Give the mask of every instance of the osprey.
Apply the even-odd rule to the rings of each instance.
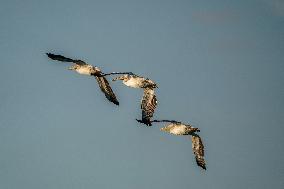
[[[192,149],[195,156],[196,161],[197,165],[201,167],[206,170],[206,163],[204,157],[204,146],[202,141],[199,135],[196,134],[196,132],[200,132],[201,131],[197,128],[195,128],[188,124],[184,124],[180,122],[172,120],[154,120],[150,122],[168,122],[169,124],[159,130],[164,131],[174,135],[189,135],[191,136],[192,144]],[[136,120],[139,122],[141,122],[141,120]]]
[[[155,93],[154,88],[157,88],[157,84],[155,83],[151,80],[147,78],[141,77],[137,75],[133,74],[126,74],[124,75],[113,79],[113,81],[120,80],[127,86],[135,88],[140,88],[144,89],[143,98],[142,96],[141,102],[142,118],[141,123],[143,123],[147,125],[147,126],[151,126],[152,125],[150,120],[153,116],[155,109],[157,105],[157,99]]]
[[[57,55],[49,53],[46,53],[48,57],[52,59],[53,60],[55,60],[63,62],[72,62],[73,64],[72,66],[67,69],[72,70],[73,70],[80,74],[84,75],[93,76],[95,77],[98,83],[101,90],[105,95],[108,100],[113,103],[117,105],[119,105],[119,103],[109,83],[105,77],[103,76],[107,74],[102,73],[100,69],[98,67],[88,64],[85,62],[81,60],[76,60],[69,58],[67,58],[61,55]],[[114,72],[110,74],[124,74],[125,72],[124,72]],[[132,72],[127,72],[125,73],[130,73]]]

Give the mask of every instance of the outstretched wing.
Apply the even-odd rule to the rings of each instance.
[[[96,79],[102,92],[104,93],[107,99],[117,105],[119,105],[119,104],[118,100],[117,100],[115,95],[111,88],[109,83],[105,77],[99,77],[95,76]]]
[[[192,148],[194,155],[195,153],[195,158],[198,166],[199,166],[206,170],[206,163],[204,159],[204,146],[201,139],[199,135],[195,134],[194,133],[191,137],[192,141]]]
[[[52,59],[53,60],[55,60],[65,62],[72,62],[79,65],[86,65],[86,63],[84,61],[80,60],[74,60],[70,58],[65,57],[61,55],[57,55],[50,53],[46,53],[48,57]]]
[[[177,124],[183,124],[181,122],[173,120],[153,120],[150,122],[165,122],[168,123],[166,122]]]
[[[151,126],[151,120],[150,120],[153,116],[155,109],[157,105],[157,99],[155,94],[154,89],[149,88],[145,88],[141,103],[142,115],[142,121],[147,125]]]

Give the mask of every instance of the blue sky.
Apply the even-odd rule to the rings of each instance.
[[[279,0],[243,1],[142,1],[31,1],[1,0],[0,5],[0,49],[1,53],[0,96],[0,189],[95,188],[206,188],[284,188],[284,163],[283,153],[284,97],[284,27],[283,2]],[[66,69],[69,64],[61,64],[50,60],[45,56],[46,51],[84,60],[101,68],[104,72],[119,71],[130,71],[152,79],[158,83],[157,97],[159,102],[155,115],[155,119],[174,119],[188,123],[200,128],[205,147],[205,156],[208,166],[208,171],[201,170],[195,163],[189,138],[173,136],[158,130],[164,125],[158,124],[149,129],[135,122],[135,118],[141,118],[140,103],[142,91],[125,87],[119,82],[111,83],[121,105],[117,107],[108,102],[100,91],[94,78],[79,75]]]

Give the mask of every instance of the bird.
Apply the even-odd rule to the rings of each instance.
[[[123,84],[130,87],[135,88],[141,88],[145,91],[143,91],[143,96],[141,100],[141,105],[140,107],[142,111],[142,118],[141,123],[143,123],[148,126],[152,126],[151,121],[150,121],[153,116],[156,107],[158,102],[157,99],[154,89],[158,87],[156,83],[151,80],[147,78],[142,77],[132,73],[133,74],[125,74],[119,77],[112,79],[112,81],[122,80]]]
[[[112,79],[112,81],[121,80],[122,80],[123,84],[124,84],[129,87],[138,88],[158,88],[156,83],[151,80],[147,78],[142,77],[132,73],[133,74],[125,74],[116,78]]]
[[[119,103],[108,81],[104,76],[109,74],[104,74],[98,67],[88,64],[85,62],[81,60],[76,60],[62,56],[63,55],[58,55],[50,53],[46,53],[46,54],[50,59],[59,61],[64,62],[69,62],[74,64],[72,66],[67,69],[72,70],[73,70],[78,73],[83,75],[94,76],[96,79],[101,90],[105,95],[105,96],[108,100],[116,105],[119,105]],[[121,74],[130,73],[130,74],[133,72],[112,72],[112,74]]]
[[[206,170],[206,163],[204,157],[204,146],[201,137],[195,132],[200,132],[200,130],[188,124],[186,124],[173,120],[153,120],[150,122],[165,122],[170,123],[164,127],[163,127],[159,130],[175,135],[189,135],[191,136],[192,144],[192,149],[195,156],[196,161],[197,165]],[[141,123],[141,120],[137,120],[137,121]]]

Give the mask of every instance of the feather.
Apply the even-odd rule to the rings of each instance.
[[[119,103],[109,83],[105,77],[99,77],[95,76],[96,79],[102,92],[104,93],[107,99],[117,105],[119,105]]]
[[[84,61],[80,60],[74,60],[70,58],[65,57],[61,55],[57,55],[50,53],[46,53],[48,57],[52,59],[53,60],[55,60],[63,62],[72,62],[79,65],[86,65],[86,63]]]
[[[193,134],[191,135],[192,145],[192,149],[195,156],[196,161],[198,166],[199,166],[206,170],[206,163],[204,159],[204,146],[201,139],[199,135],[195,134]]]
[[[156,96],[154,92],[154,89],[149,88],[145,88],[144,91],[144,93],[141,102],[142,116],[142,120],[145,124],[150,126],[152,125],[150,120],[153,116],[155,109],[157,105],[157,100]]]

